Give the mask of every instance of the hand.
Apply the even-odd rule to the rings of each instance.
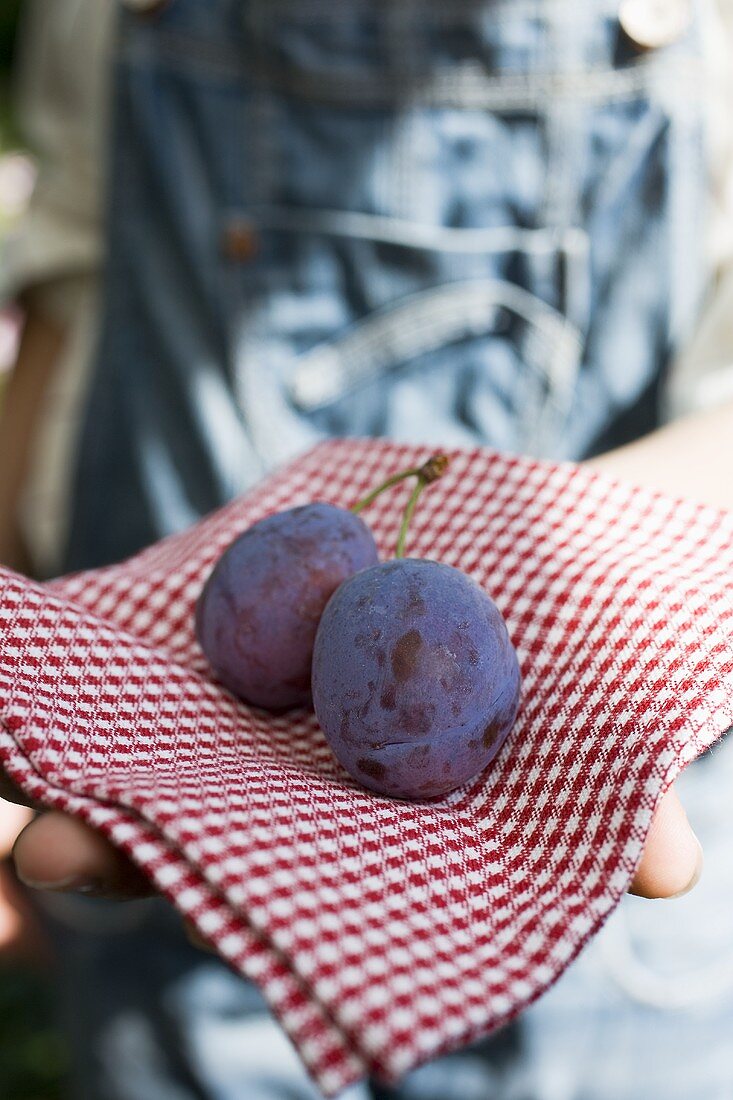
[[[50,946],[47,942],[40,924],[29,902],[25,891],[20,888],[7,859],[13,844],[19,832],[30,820],[32,813],[28,809],[0,800],[0,963],[22,959],[28,962],[46,964],[50,959]]]
[[[93,830],[74,818],[55,812],[47,812],[38,817],[23,829],[15,844],[13,853],[17,872],[22,881],[34,888],[62,891],[79,891],[91,895],[122,899],[144,897],[154,892],[143,875],[127,858]],[[702,851],[675,792],[672,788],[662,800],[653,821],[643,857],[629,891],[645,898],[671,898],[687,892],[698,882],[702,868]],[[15,801],[25,801],[22,795],[0,775],[0,794]]]
[[[31,888],[68,892],[80,892],[88,895],[126,900],[148,896],[154,892],[148,881],[132,862],[94,830],[68,815],[50,811],[41,813],[22,828],[13,846],[13,857],[17,874],[21,881]],[[31,806],[30,800],[0,771],[0,798],[24,806]]]
[[[647,898],[673,898],[688,893],[698,882],[703,870],[703,853],[702,848],[689,823],[685,812],[673,786],[665,795],[660,803],[654,816],[641,861],[629,889],[630,893]]]

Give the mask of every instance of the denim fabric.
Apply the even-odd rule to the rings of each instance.
[[[694,32],[671,47],[643,54],[624,38],[610,0],[338,0],[174,0],[160,15],[124,19],[118,59],[105,324],[78,465],[69,569],[114,560],[191,522],[325,434],[372,434],[433,443],[483,443],[538,455],[575,459],[650,429],[657,420],[657,392],[670,354],[692,327],[705,277],[701,254],[704,193]]]
[[[157,16],[125,15],[119,40],[104,325],[80,453],[69,569],[104,564],[190,523],[320,437],[330,434],[381,434],[434,444],[476,443],[560,458],[579,458],[654,428],[666,363],[693,325],[707,275],[701,251],[706,182],[702,171],[696,32],[661,50],[641,53],[624,36],[609,0],[175,0]],[[719,1100],[731,1097],[733,1055],[698,1061],[733,1012],[733,980],[706,1002],[712,963],[695,932],[717,912],[719,949],[730,951],[727,901],[733,886],[718,867],[722,891],[699,909],[676,909],[661,951],[659,909],[628,904],[552,992],[501,1035],[411,1074],[396,1090],[365,1083],[347,1094],[351,1100]],[[90,901],[68,900],[58,920],[66,944],[68,1017],[77,1022],[78,1096],[84,1100],[308,1100],[315,1095],[256,992],[215,961],[192,952],[162,902],[132,909],[124,933],[109,928],[110,910]],[[662,974],[677,951],[697,967],[697,992],[668,1016],[659,1010],[690,977]],[[706,761],[687,776],[702,807],[719,807]],[[731,838],[713,812],[712,837]]]

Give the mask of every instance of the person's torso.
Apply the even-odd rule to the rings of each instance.
[[[656,424],[658,388],[671,354],[692,326],[705,277],[702,247],[705,199],[695,25],[668,46],[644,50],[621,29],[616,2],[557,0],[341,0],[174,0],[157,15],[126,14],[120,33],[108,237],[107,308],[78,472],[69,566],[99,564],[189,523],[324,435],[384,435],[446,446],[476,443],[552,457],[578,458],[647,431]]]

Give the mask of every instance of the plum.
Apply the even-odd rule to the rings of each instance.
[[[236,539],[222,555],[206,583],[196,606],[196,636],[216,676],[229,690],[251,704],[277,711],[311,703],[310,671],[315,634],[323,609],[336,588],[346,579],[379,560],[371,529],[356,514],[328,503],[313,503],[264,518]]]
[[[312,669],[313,702],[318,720],[336,757],[356,780],[380,794],[407,799],[436,798],[471,780],[495,758],[515,720],[520,698],[520,669],[502,615],[488,595],[461,570],[431,560],[404,558],[370,567],[345,581],[329,600],[317,630]]]

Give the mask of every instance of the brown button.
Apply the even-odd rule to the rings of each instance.
[[[230,223],[224,231],[222,244],[223,252],[228,259],[236,261],[251,261],[256,257],[259,251],[260,243],[259,236],[254,226],[246,220],[237,220]]]
[[[619,8],[619,22],[628,36],[642,48],[653,49],[670,45],[682,37],[690,28],[693,15],[692,0],[621,0]]]

